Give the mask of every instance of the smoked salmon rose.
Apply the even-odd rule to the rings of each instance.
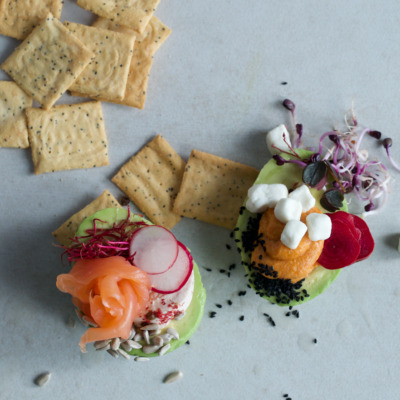
[[[88,321],[93,321],[93,325],[82,336],[79,344],[82,352],[86,352],[86,343],[119,337],[126,340],[129,336],[134,319],[145,309],[148,302],[151,285],[150,280],[146,272],[134,266],[122,256],[112,256],[107,258],[85,259],[77,261],[69,273],[58,276],[56,285],[59,290],[72,295],[74,305],[84,314]]]

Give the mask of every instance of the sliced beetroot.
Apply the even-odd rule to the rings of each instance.
[[[178,255],[178,243],[174,235],[164,227],[156,225],[148,225],[137,230],[131,237],[129,253],[132,258],[132,263],[149,274],[161,274],[168,270],[174,263]]]
[[[356,228],[360,233],[360,237],[359,241],[361,249],[356,261],[360,261],[368,258],[374,249],[374,240],[366,222],[361,218],[357,216],[354,216],[354,224]]]
[[[357,228],[354,223],[354,215],[343,211],[338,211],[336,212],[331,214],[327,214],[331,219],[332,221],[337,219],[341,220],[347,224],[357,239],[358,240],[360,240],[361,234],[361,232]]]
[[[182,243],[178,242],[178,255],[172,267],[163,273],[154,275],[149,275],[151,282],[153,291],[163,294],[170,294],[179,291],[185,284],[188,280],[193,270],[193,258],[189,251]]]
[[[354,234],[354,225],[352,225],[340,218],[332,218],[332,229],[330,239],[325,240],[323,250],[318,260],[319,264],[328,269],[337,269],[345,267],[352,264],[356,261],[360,251],[360,245],[358,240]]]

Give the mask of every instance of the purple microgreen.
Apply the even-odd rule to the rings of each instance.
[[[316,162],[321,160],[321,154],[319,153],[315,153],[311,155],[310,158],[310,162]]]
[[[366,212],[369,212],[375,209],[375,207],[373,203],[371,202],[364,207],[364,208]]]
[[[301,145],[301,140],[303,132],[303,125],[301,124],[296,124],[295,126],[297,135],[298,135],[296,142],[296,146],[298,149]]]
[[[331,212],[334,212],[338,210],[343,206],[343,202],[344,198],[343,193],[339,190],[334,188],[329,190],[324,193],[320,201],[321,205],[327,210]]]
[[[325,162],[321,161],[316,161],[318,162],[311,163],[306,166],[303,171],[303,182],[308,185],[312,187],[316,187],[325,177],[326,179],[327,171],[327,166]]]
[[[324,139],[328,136],[333,135],[337,135],[337,133],[333,131],[329,131],[329,132],[324,133],[321,137],[319,141],[319,153],[322,154],[322,144]]]
[[[285,99],[282,104],[284,107],[292,113],[294,113],[295,109],[295,105],[291,100],[287,99]]]
[[[283,156],[278,155],[274,155],[272,158],[276,161],[277,165],[280,166],[286,163],[293,163],[298,165],[303,168],[307,166],[307,163],[300,160],[293,160],[291,159],[287,160],[282,157]]]
[[[376,130],[372,130],[368,132],[369,135],[374,138],[378,140],[380,139],[382,134],[381,133],[381,132]]]
[[[390,138],[385,138],[382,143],[385,149],[389,160],[392,166],[398,171],[400,171],[400,167],[398,165],[393,159],[391,156],[389,149],[392,145],[392,139]]]

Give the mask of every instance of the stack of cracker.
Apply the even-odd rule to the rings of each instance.
[[[226,159],[209,153],[193,150],[187,164],[162,136],[158,135],[146,145],[126,163],[119,170],[112,180],[146,216],[153,223],[171,229],[184,217],[188,217],[229,229],[234,229],[241,207],[245,200],[248,190],[253,184],[258,175],[259,171],[249,166]],[[63,223],[53,234],[60,243],[65,246],[69,245],[81,221],[87,216],[104,208],[121,206],[109,192],[105,190],[103,194]]]
[[[108,165],[107,144],[99,100],[106,101],[138,108],[144,108],[149,73],[155,53],[172,31],[153,15],[159,0],[126,0],[122,3],[117,0],[88,0],[78,1],[79,5],[99,15],[98,20],[91,26],[59,21],[63,0],[0,0],[0,33],[24,40],[0,67],[16,82],[0,82],[0,147],[31,147],[35,173]],[[91,98],[96,101],[72,106],[53,106],[67,90],[74,95]],[[40,104],[42,110],[31,111],[33,100]],[[36,118],[48,122],[36,129]],[[84,109],[97,118],[89,120]],[[93,154],[100,154],[96,160]],[[28,127],[25,120],[26,112]]]

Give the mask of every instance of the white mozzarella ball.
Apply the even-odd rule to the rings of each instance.
[[[332,223],[330,218],[328,215],[316,213],[310,213],[306,218],[306,223],[307,225],[309,238],[313,241],[324,240],[328,239],[330,237],[332,228]]]
[[[260,213],[265,211],[269,207],[271,208],[275,206],[279,200],[283,198],[287,198],[288,194],[288,190],[286,186],[282,184],[256,184],[251,187],[248,191],[248,199],[246,202],[246,207],[250,212],[255,213]]]
[[[303,222],[296,220],[290,220],[285,226],[282,232],[281,237],[281,242],[286,246],[291,249],[296,249],[298,246],[301,240],[307,231],[307,226]]]
[[[310,190],[307,185],[302,185],[289,194],[289,198],[291,198],[297,200],[301,203],[303,212],[306,212],[315,206],[315,199],[311,193]]]
[[[296,200],[288,198],[283,199],[279,200],[275,207],[274,212],[275,217],[282,223],[286,223],[292,220],[300,220],[302,212],[302,206],[300,202]]]
[[[272,155],[281,153],[278,149],[285,151],[290,151],[288,144],[291,146],[290,136],[284,124],[282,124],[268,132],[266,136],[266,143],[269,151]],[[283,134],[285,136],[286,144],[284,140]],[[277,147],[277,149],[271,146]]]

